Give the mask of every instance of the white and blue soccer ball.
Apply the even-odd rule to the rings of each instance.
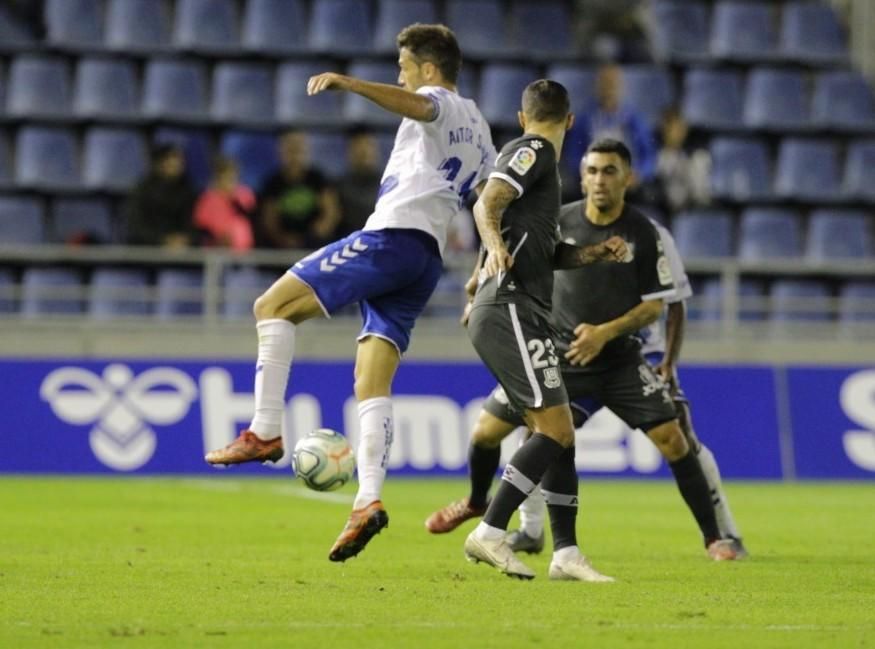
[[[297,442],[292,457],[292,467],[297,477],[301,479],[308,488],[318,491],[332,491],[340,488],[352,478],[355,467],[355,455],[347,438],[336,431],[326,428],[321,428],[315,430]]]

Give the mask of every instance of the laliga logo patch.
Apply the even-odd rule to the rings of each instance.
[[[96,457],[108,467],[121,471],[135,470],[145,464],[153,455],[157,444],[155,432],[146,424],[169,425],[181,420],[188,412],[191,404],[197,395],[197,388],[189,376],[173,368],[152,368],[135,377],[128,366],[121,364],[110,364],[104,370],[102,376],[81,368],[66,367],[55,370],[44,379],[40,389],[40,397],[49,403],[55,416],[68,423],[78,425],[94,423],[89,436],[90,446]]]
[[[509,167],[519,175],[525,175],[535,162],[537,154],[532,148],[524,147],[517,150],[517,151],[509,163]]]

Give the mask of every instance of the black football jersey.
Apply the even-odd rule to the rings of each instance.
[[[481,283],[475,297],[475,304],[518,302],[529,302],[533,307],[550,312],[553,287],[553,263],[555,247],[558,240],[558,219],[561,202],[561,190],[555,150],[549,140],[533,135],[525,135],[506,144],[501,150],[490,178],[499,178],[514,187],[518,195],[503,213],[501,224],[502,237],[509,251],[514,257],[514,266],[505,274],[490,278]]]
[[[673,290],[673,282],[668,260],[663,253],[661,239],[649,219],[633,207],[626,205],[619,218],[609,225],[595,225],[584,214],[584,200],[562,206],[559,222],[561,237],[564,242],[580,246],[587,246],[599,243],[615,235],[623,237],[631,251],[624,262],[601,261],[570,270],[556,271],[553,295],[553,322],[559,332],[558,346],[564,354],[574,336],[573,330],[579,323],[601,324],[620,317],[644,301],[669,297]],[[641,345],[632,333],[615,339],[606,344],[599,356],[589,364],[589,368],[597,367],[620,354],[636,353]]]

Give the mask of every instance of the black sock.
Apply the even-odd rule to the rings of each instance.
[[[576,523],[578,508],[578,478],[574,461],[575,455],[574,446],[565,449],[546,471],[541,481],[541,486],[549,512],[554,547],[554,551],[567,547],[577,545],[576,530]]]
[[[557,442],[541,433],[535,433],[515,453],[506,467],[499,487],[483,519],[487,524],[505,530],[513,513],[537,485],[547,469],[565,449]]]
[[[500,462],[501,447],[489,448],[472,443],[469,449],[468,461],[471,490],[469,498],[469,506],[476,508],[484,507],[487,503],[488,493]]]
[[[681,494],[696,520],[704,537],[706,546],[720,537],[710,490],[700,464],[694,452],[690,450],[683,458],[669,463]]]

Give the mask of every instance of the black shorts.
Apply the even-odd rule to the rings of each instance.
[[[609,368],[595,372],[589,372],[567,366],[562,367],[562,376],[574,411],[582,411],[590,415],[603,405],[611,410],[631,428],[647,431],[661,424],[676,418],[676,408],[666,385],[644,358],[639,355]],[[484,404],[486,411],[504,421],[521,425],[523,420],[500,389],[495,389]],[[575,417],[575,425],[582,423]]]
[[[472,309],[467,326],[468,333],[477,353],[501,385],[509,401],[519,413],[526,409],[536,409],[569,403],[559,366],[559,357],[556,350],[554,331],[546,318],[535,311],[514,303],[477,305]]]

